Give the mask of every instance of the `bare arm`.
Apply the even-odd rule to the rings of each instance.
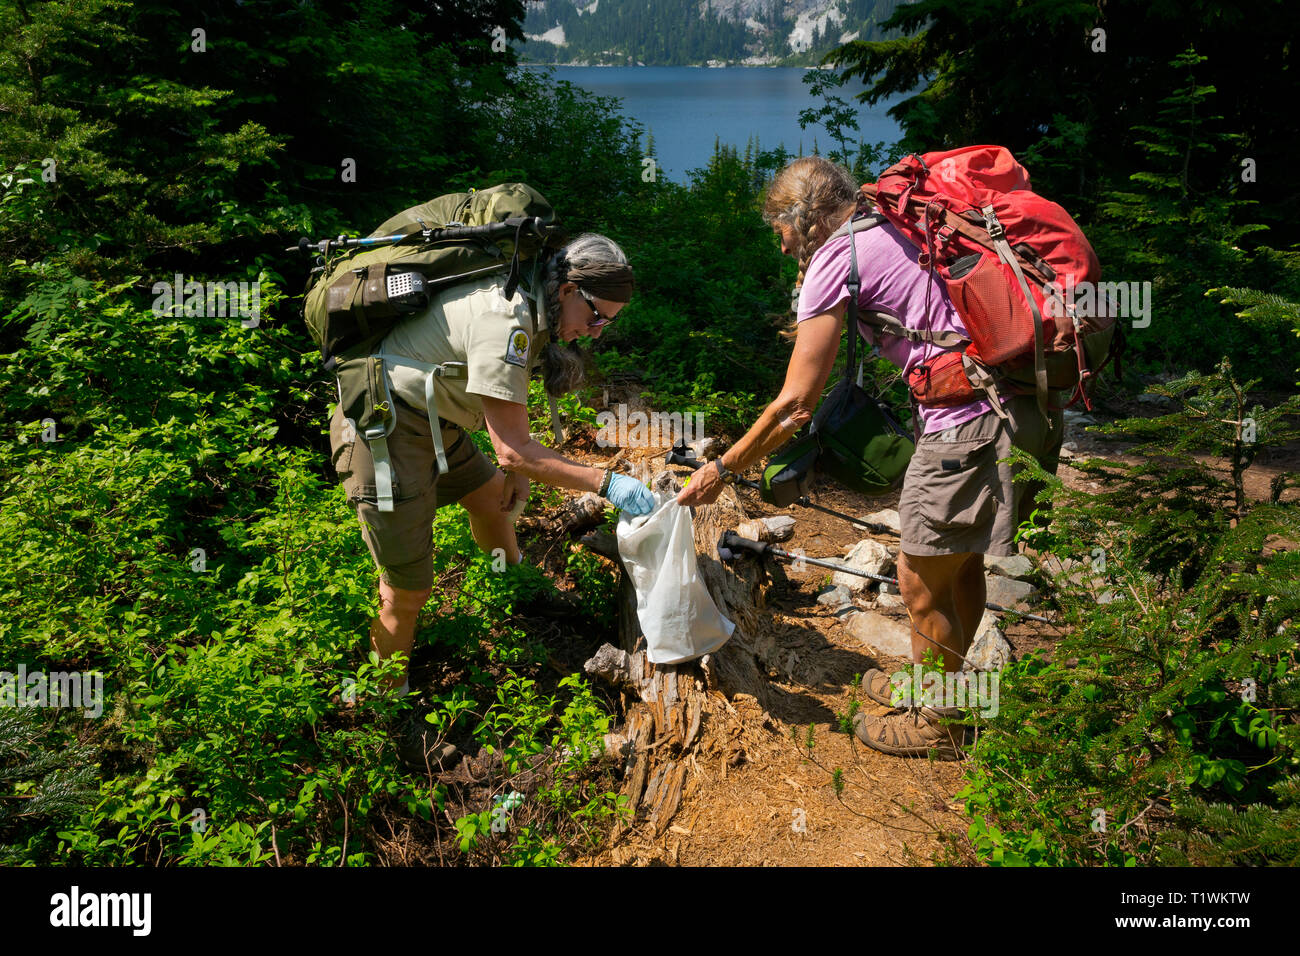
[[[486,423],[500,466],[511,472],[550,486],[597,492],[605,475],[602,470],[574,462],[530,437],[526,407],[521,404],[487,396],[481,396]]]
[[[800,322],[784,385],[776,399],[763,410],[755,424],[722,456],[721,463],[729,470],[739,474],[777,448],[810,420],[835,361],[847,304],[841,303],[828,312]],[[689,507],[715,501],[724,486],[713,466],[698,470],[676,501]]]

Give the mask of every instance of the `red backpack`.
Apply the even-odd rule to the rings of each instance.
[[[1099,282],[1100,267],[1096,254],[1078,226],[1062,207],[1031,192],[1029,174],[1004,147],[985,145],[909,156],[887,170],[876,184],[862,185],[860,194],[922,251],[917,264],[942,278],[970,339],[910,329],[907,335],[942,347],[959,346],[914,369],[909,382],[913,396],[920,404],[945,406],[972,402],[982,390],[997,413],[1005,417],[995,390],[1037,394],[1040,411],[1047,414],[1048,390],[1072,389],[1068,408],[1081,398],[1090,410],[1089,388],[1113,355],[1118,370],[1124,334],[1107,307],[1076,309],[1072,288]],[[878,313],[874,317],[884,331],[900,334],[901,323]],[[1097,304],[1101,297],[1091,294],[1084,301]]]

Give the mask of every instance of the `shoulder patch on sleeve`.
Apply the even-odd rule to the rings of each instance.
[[[505,362],[522,367],[526,367],[531,342],[529,334],[521,327],[509,330],[504,358]]]

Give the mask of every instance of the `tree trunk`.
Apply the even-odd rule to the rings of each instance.
[[[734,528],[748,517],[734,490],[728,487],[714,504],[693,509],[694,533],[699,570],[715,604],[735,625],[735,632],[724,646],[704,658],[676,665],[656,665],[647,660],[646,643],[637,620],[635,594],[625,570],[621,576],[618,603],[621,652],[607,645],[587,664],[587,671],[621,688],[625,718],[617,734],[628,743],[624,793],[653,838],[664,834],[692,783],[700,774],[698,760],[722,760],[722,772],[747,760],[747,748],[760,747],[771,691],[766,674],[777,667],[776,642],[763,607],[762,570],[757,562],[724,566],[717,557],[716,542],[723,531]],[[617,560],[617,547],[611,535],[596,533],[582,539],[589,548]],[[675,493],[681,486],[661,462],[649,483],[653,490]]]

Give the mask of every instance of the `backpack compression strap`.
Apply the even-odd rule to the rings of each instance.
[[[1044,349],[1044,331],[1041,313],[1031,293],[1023,270],[1017,257],[1013,252],[1006,238],[1004,229],[997,218],[992,205],[987,205],[981,210],[984,215],[990,238],[993,242],[1000,260],[1008,266],[1016,276],[1025,299],[1031,309],[1034,321],[1034,349],[1036,396],[1038,407],[1050,431],[1052,422],[1047,410],[1048,391]]]
[[[467,377],[467,365],[462,362],[452,362],[436,365],[380,351],[379,355],[385,364],[385,376],[389,367],[408,366],[425,372],[425,400],[439,476],[445,475],[448,469],[437,411],[435,392],[435,382],[437,378],[462,379]],[[374,464],[377,507],[380,512],[390,512],[394,510],[391,460],[388,452],[386,435],[367,436]]]

